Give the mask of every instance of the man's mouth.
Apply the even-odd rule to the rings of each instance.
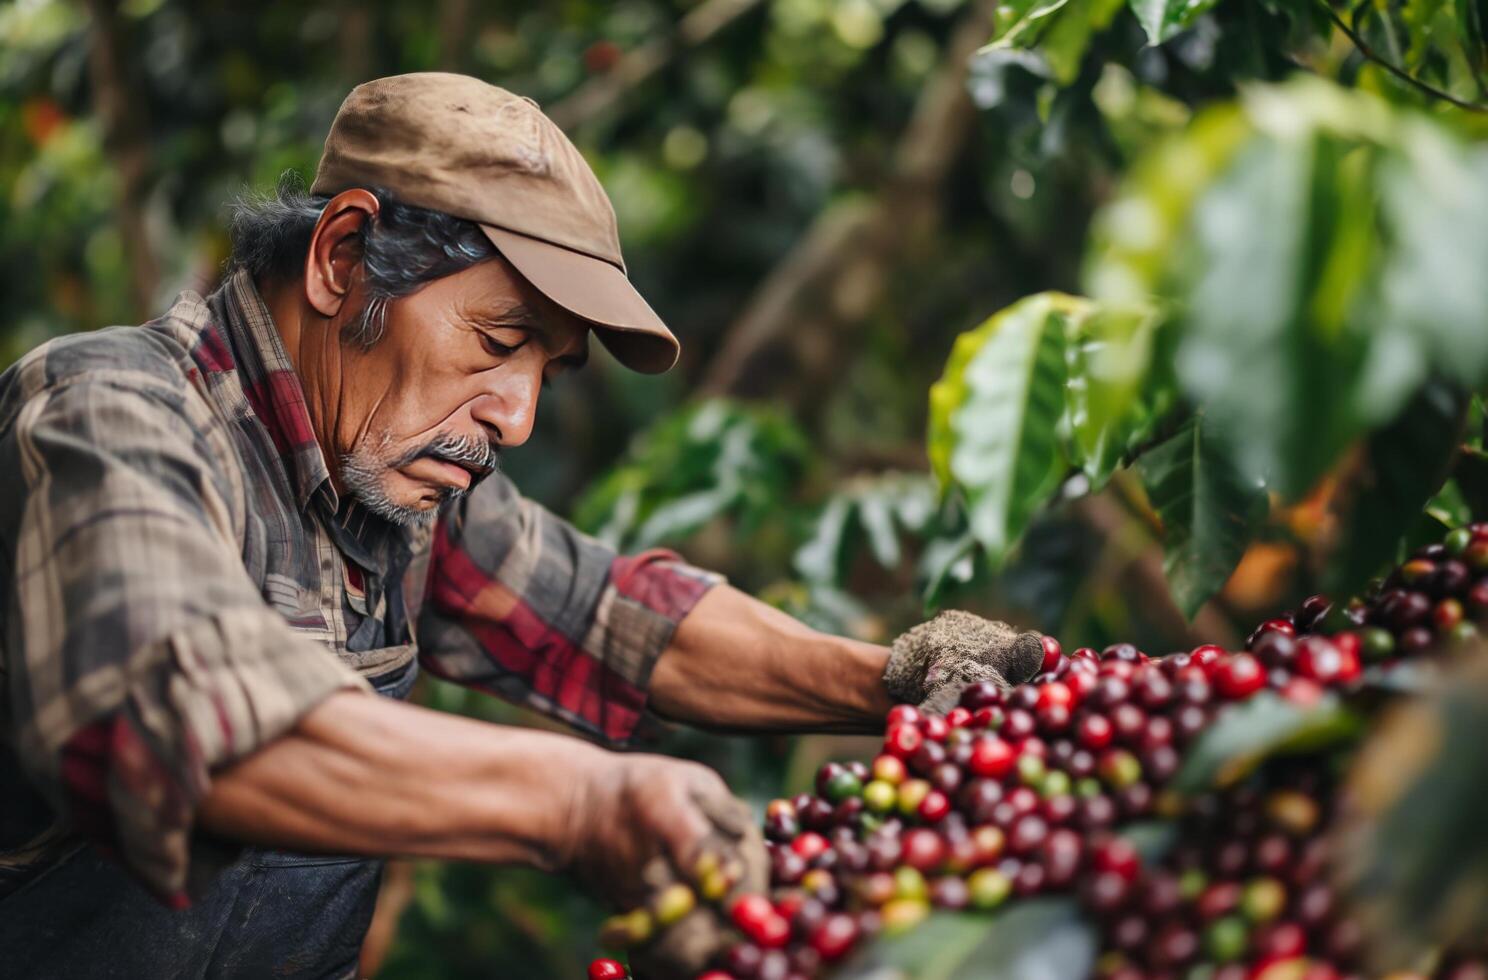
[[[460,490],[467,490],[496,469],[499,460],[497,447],[486,441],[479,441],[466,437],[444,437],[422,447],[405,458],[399,468],[410,467],[423,470],[438,482],[446,484]],[[420,466],[426,459],[429,463]]]

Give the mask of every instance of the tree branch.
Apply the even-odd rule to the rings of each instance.
[[[1432,98],[1440,99],[1466,111],[1488,114],[1488,105],[1463,100],[1416,77],[1378,54],[1353,26],[1339,16],[1328,0],[1317,0],[1335,25],[1351,42],[1363,57],[1379,66],[1397,78]]]
[[[132,301],[138,316],[151,315],[159,279],[159,267],[149,236],[144,207],[151,168],[151,154],[140,107],[147,101],[135,89],[134,80],[128,71],[127,48],[115,4],[109,0],[87,0],[92,22],[88,50],[93,105],[103,128],[103,142],[118,172],[117,223],[129,269]]]

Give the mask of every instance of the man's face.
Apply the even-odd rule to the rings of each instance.
[[[504,259],[495,258],[427,284],[413,294],[389,303],[383,336],[368,350],[342,341],[337,356],[323,360],[337,376],[318,386],[337,400],[321,407],[323,418],[334,419],[334,455],[339,463],[338,485],[376,513],[399,524],[431,522],[441,503],[465,492],[497,466],[498,448],[523,444],[530,436],[541,386],[564,370],[581,365],[587,355],[588,326],[535,291]]]

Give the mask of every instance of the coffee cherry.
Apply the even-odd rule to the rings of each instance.
[[[1110,749],[1101,755],[1098,762],[1098,772],[1102,780],[1111,787],[1121,789],[1132,785],[1142,778],[1142,769],[1140,763],[1132,753],[1122,749]]]
[[[989,910],[997,907],[1005,901],[1012,891],[1012,882],[997,869],[988,867],[973,872],[967,880],[970,902],[976,909]]]
[[[1300,675],[1325,685],[1351,682],[1359,677],[1361,667],[1357,655],[1321,637],[1313,636],[1306,638],[1300,643],[1296,663],[1297,671]]]
[[[1223,697],[1233,700],[1248,698],[1265,686],[1265,676],[1261,666],[1255,657],[1248,654],[1240,653],[1222,660],[1214,665],[1211,676],[1216,688]]]
[[[917,811],[919,817],[929,823],[935,823],[945,818],[950,811],[951,807],[949,799],[945,793],[937,789],[932,789],[919,804]]]
[[[603,958],[596,958],[588,966],[588,980],[627,980],[628,972],[625,966],[616,960]]]
[[[662,889],[655,897],[652,909],[653,916],[658,926],[665,927],[679,921],[691,912],[696,906],[696,896],[690,887],[681,883],[675,883]]]
[[[1192,962],[1198,954],[1200,946],[1199,936],[1181,923],[1175,923],[1161,930],[1153,939],[1150,954],[1154,965],[1162,969],[1178,969]]]
[[[1056,829],[1050,831],[1042,847],[1042,862],[1046,872],[1047,884],[1053,888],[1064,888],[1072,884],[1080,868],[1084,849],[1081,837],[1074,831],[1067,829]]]
[[[935,715],[922,715],[919,726],[926,740],[936,743],[943,743],[948,735],[950,725],[943,716]]]
[[[1061,661],[1062,655],[1062,649],[1058,640],[1051,636],[1046,635],[1040,638],[1044,654],[1042,664],[1042,672],[1053,671]]]
[[[751,943],[745,942],[734,945],[725,954],[725,964],[732,977],[757,977],[764,958],[764,951]]]
[[[886,731],[884,746],[886,752],[902,760],[907,760],[920,748],[924,741],[921,731],[914,724],[892,724]]]
[[[1190,651],[1189,656],[1195,666],[1206,667],[1224,657],[1226,653],[1223,647],[1213,644],[1203,644]]]
[[[810,933],[810,945],[822,959],[829,962],[839,959],[847,953],[857,941],[859,934],[858,923],[853,916],[841,913],[827,915]]]
[[[1085,882],[1082,891],[1082,898],[1087,906],[1099,916],[1108,916],[1124,906],[1132,892],[1131,880],[1118,873],[1110,871],[1098,871]]]
[[[818,794],[835,803],[839,803],[847,798],[859,795],[862,790],[862,784],[857,776],[845,767],[834,763],[827,763],[819,771],[816,783]]]
[[[1029,813],[1019,818],[1013,826],[1008,836],[1007,846],[1011,853],[1021,856],[1029,855],[1044,845],[1049,833],[1048,824],[1037,814]]]
[[[972,716],[972,712],[963,706],[958,705],[950,709],[945,716],[946,723],[952,729],[963,728],[971,723]]]
[[[1014,742],[1019,742],[1035,734],[1037,726],[1034,716],[1027,710],[1014,708],[1008,711],[999,732],[1004,738]]]
[[[1261,960],[1269,962],[1290,960],[1302,956],[1306,952],[1307,936],[1305,930],[1295,922],[1279,922],[1261,930],[1257,935],[1254,947],[1255,952]]]
[[[908,777],[907,768],[902,759],[894,755],[882,754],[875,758],[871,772],[872,778],[895,786],[902,782]]]
[[[965,908],[970,903],[970,892],[967,884],[962,878],[948,875],[936,879],[930,883],[929,893],[931,903],[938,907],[956,910]]]
[[[874,780],[864,788],[862,797],[865,805],[872,813],[885,813],[892,810],[897,800],[897,792],[895,787],[886,781]]]
[[[826,838],[817,832],[807,831],[796,837],[790,844],[790,849],[803,860],[809,863],[828,850],[830,845]]]
[[[1252,649],[1253,656],[1264,665],[1271,668],[1290,668],[1295,659],[1298,640],[1287,634],[1271,632],[1261,637]],[[1210,667],[1211,671],[1225,661],[1217,661]]]
[[[987,736],[978,739],[973,745],[970,766],[972,772],[979,776],[992,779],[1000,779],[1011,771],[1016,762],[1017,755],[1009,744],[997,736]]]
[[[932,870],[940,866],[946,856],[946,843],[935,831],[925,828],[914,828],[905,832],[902,837],[902,861],[907,865],[923,872]]]
[[[899,704],[891,708],[886,716],[886,727],[891,727],[902,724],[914,726],[918,725],[923,716],[916,706],[908,704]]]
[[[984,708],[1002,705],[1004,700],[1002,690],[993,681],[979,681],[972,684],[963,689],[960,699],[960,705],[975,713]]]
[[[931,792],[933,788],[928,781],[921,779],[911,779],[900,785],[898,789],[898,811],[905,816],[913,816],[917,814],[921,804]]]
[[[1135,881],[1141,869],[1141,859],[1136,849],[1128,839],[1118,836],[1109,836],[1094,844],[1091,853],[1092,866],[1098,871],[1110,872],[1119,875],[1129,883]]]
[[[1084,797],[1079,801],[1075,819],[1078,826],[1087,832],[1107,830],[1114,825],[1117,814],[1116,805],[1110,797],[1103,794]]]
[[[1215,920],[1204,932],[1204,950],[1210,958],[1221,963],[1230,962],[1240,959],[1245,953],[1248,937],[1248,930],[1243,920],[1237,917],[1232,916]]]

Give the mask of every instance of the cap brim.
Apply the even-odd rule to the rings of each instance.
[[[601,259],[494,226],[482,225],[483,231],[509,262],[540,292],[567,311],[593,324],[602,341],[622,364],[640,373],[664,373],[676,363],[680,350],[679,342],[618,267]]]

